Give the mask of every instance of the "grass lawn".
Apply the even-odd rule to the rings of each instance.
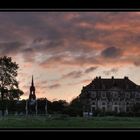
[[[0,128],[140,128],[140,117],[132,118],[134,117],[96,117],[88,119],[87,118],[77,117],[71,117],[67,118],[55,117],[48,118],[44,116],[26,116],[28,117],[22,116],[9,116],[2,118],[1,116],[0,121]]]

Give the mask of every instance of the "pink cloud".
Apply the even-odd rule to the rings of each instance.
[[[57,89],[65,88],[61,82],[62,78],[52,81],[48,72],[50,69],[53,73],[56,69],[59,73],[59,77],[67,76],[72,78],[67,78],[68,82],[75,77],[79,77],[78,81],[75,82],[75,86],[80,86],[89,82],[89,80],[82,80],[86,74],[86,69],[94,73],[98,72],[105,67],[111,68],[114,67],[124,67],[126,68],[130,65],[136,66],[140,66],[139,59],[140,61],[140,34],[139,36],[140,28],[140,16],[139,12],[58,12],[37,12],[33,13],[29,12],[18,12],[14,13],[8,12],[0,13],[0,48],[1,56],[6,54],[12,56],[15,61],[20,64],[21,69],[22,69],[19,73],[20,84],[25,92],[25,96],[29,97],[28,96],[29,90],[27,85],[29,76],[36,71],[35,74],[37,74],[41,82],[36,83],[37,88],[38,96],[46,96],[46,89],[51,90],[49,86],[55,89],[57,86]],[[95,72],[93,67],[100,67]],[[38,74],[47,74],[42,77]],[[67,73],[66,69],[70,69],[71,71]],[[22,61],[17,57],[21,57]],[[46,77],[46,82],[43,81]],[[64,70],[62,72],[60,68]],[[47,79],[49,76],[49,80]]]

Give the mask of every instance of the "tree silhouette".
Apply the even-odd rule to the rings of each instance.
[[[1,93],[2,109],[2,114],[4,117],[4,110],[3,101],[6,97],[7,100],[7,98],[12,99],[16,96],[17,98],[17,95],[18,91],[21,91],[18,89],[18,83],[16,79],[17,73],[17,69],[19,68],[18,64],[15,63],[17,62],[12,62],[12,58],[11,57],[3,56],[5,57],[1,57],[0,60],[0,89]],[[19,97],[20,95],[20,94],[18,95]],[[20,93],[22,92],[18,92]]]

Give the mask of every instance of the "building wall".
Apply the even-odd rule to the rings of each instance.
[[[89,95],[82,98],[84,104],[85,102],[87,106],[87,102],[90,109],[90,111],[94,112],[96,110],[101,110],[107,112],[105,111],[111,112],[109,111],[122,112],[127,112],[131,111],[131,105],[139,101],[140,103],[140,100],[136,97],[139,96],[140,98],[140,93],[136,91],[132,91],[116,89],[112,89],[114,90],[93,90],[91,91],[87,90],[82,92],[82,95]],[[87,101],[84,101],[85,100]]]

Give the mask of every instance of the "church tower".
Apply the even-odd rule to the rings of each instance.
[[[29,101],[34,100],[36,100],[35,89],[33,78],[33,77],[32,75],[32,80],[31,84],[30,89]]]

